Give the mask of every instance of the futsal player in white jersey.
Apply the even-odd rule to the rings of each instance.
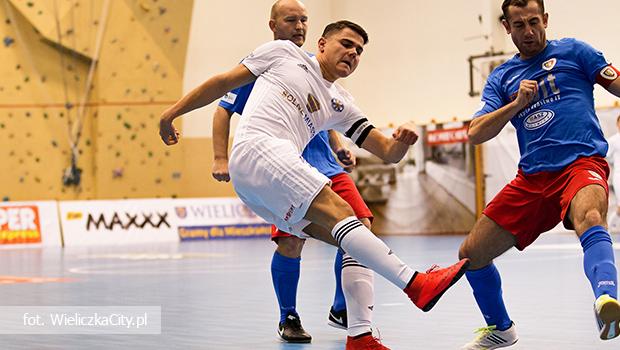
[[[399,259],[394,252],[368,230],[356,217],[350,206],[330,189],[328,178],[304,162],[300,155],[307,143],[318,131],[332,129],[342,132],[359,146],[389,162],[399,162],[418,138],[412,123],[406,123],[395,130],[391,138],[376,130],[352,102],[349,94],[334,81],[354,73],[369,37],[362,27],[349,21],[338,21],[327,26],[318,42],[317,56],[311,57],[290,41],[272,41],[261,46],[230,71],[213,76],[162,113],[160,124],[160,136],[167,145],[177,144],[179,135],[172,123],[174,119],[190,111],[207,105],[234,88],[256,81],[237,128],[228,167],[234,188],[241,200],[259,215],[279,228],[303,238],[312,237],[340,247],[351,257],[384,277],[404,291],[417,307],[428,312],[448,288],[462,276],[470,262],[466,258],[445,269],[434,267],[424,273],[415,271]]]
[[[607,155],[607,159],[613,164],[612,184],[616,199],[616,210],[610,219],[609,226],[610,231],[616,233],[620,232],[620,115],[619,115],[616,122],[618,132],[616,133],[607,140],[609,147]]]

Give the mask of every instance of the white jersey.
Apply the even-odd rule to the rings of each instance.
[[[616,133],[607,140],[609,146],[607,155],[607,159],[612,165],[613,172],[611,177],[612,181],[613,190],[615,195],[616,201],[616,205],[620,208],[620,133]]]
[[[614,172],[620,171],[620,133],[616,133],[607,140],[609,145],[607,156],[608,160],[613,164],[614,168]]]
[[[360,146],[373,127],[354,104],[350,95],[341,87],[324,79],[318,61],[288,40],[275,40],[259,47],[241,62],[258,78],[245,107],[235,135],[233,149],[249,141],[269,137],[291,141],[301,154],[306,145],[318,131],[332,129],[340,131]]]

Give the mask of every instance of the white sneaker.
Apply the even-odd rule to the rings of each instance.
[[[606,294],[604,294],[597,298],[594,305],[595,316],[597,321],[598,328],[600,332],[600,339],[605,340],[612,339],[620,335],[620,303],[615,299]]]
[[[510,327],[504,331],[496,330],[496,326],[483,327],[475,331],[475,333],[479,333],[476,339],[462,347],[461,350],[488,350],[511,346],[517,342],[518,338],[515,325],[513,322]]]

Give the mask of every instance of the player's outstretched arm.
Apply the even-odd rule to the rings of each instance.
[[[228,72],[216,75],[206,81],[183,97],[172,106],[165,110],[160,117],[160,135],[163,141],[168,145],[176,144],[178,141],[178,133],[172,124],[173,120],[182,115],[198,108],[204,107],[222,96],[229,91],[243,85],[245,85],[257,79],[244,65],[240,64]]]
[[[228,169],[228,145],[230,130],[230,120],[233,114],[233,112],[220,106],[218,106],[213,116],[213,142],[214,160],[212,168],[212,176],[218,181],[222,181],[226,182],[230,181],[230,177]]]
[[[479,144],[489,140],[498,135],[503,128],[519,111],[528,106],[538,93],[538,82],[531,80],[523,80],[520,84],[516,99],[502,107],[492,112],[480,116],[472,120],[469,126],[468,135],[469,141],[474,144]]]
[[[398,163],[406,154],[410,146],[417,142],[418,136],[415,130],[415,124],[410,122],[401,126],[394,131],[391,138],[387,137],[382,133],[376,129],[372,129],[362,144],[362,147],[387,162],[394,163]]]

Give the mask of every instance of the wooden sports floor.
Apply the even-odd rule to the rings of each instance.
[[[335,248],[310,240],[304,248],[301,278],[298,294],[298,307],[304,327],[314,336],[311,345],[296,345],[281,343],[276,336],[278,309],[271,282],[269,268],[274,246],[268,239],[193,242],[168,245],[73,249],[0,249],[0,292],[3,306],[112,306],[162,306],[161,335],[0,335],[0,349],[278,349],[329,350],[344,349],[345,332],[327,326],[327,315],[333,296],[334,280],[332,269]],[[496,261],[504,280],[504,293],[509,311],[516,324],[520,339],[512,349],[544,350],[555,349],[620,349],[620,340],[605,342],[598,340],[592,309],[593,296],[582,270],[582,252],[577,240],[571,233],[548,233],[525,252],[511,251]],[[457,349],[474,336],[473,331],[483,323],[465,278],[453,287],[429,314],[416,309],[402,292],[378,276],[376,282],[375,330],[385,344],[393,349]],[[385,236],[385,240],[403,260],[416,269],[424,270],[434,263],[445,265],[454,261],[463,236]],[[29,280],[22,277],[69,278],[61,282],[38,280]],[[613,235],[617,243],[620,237]]]

